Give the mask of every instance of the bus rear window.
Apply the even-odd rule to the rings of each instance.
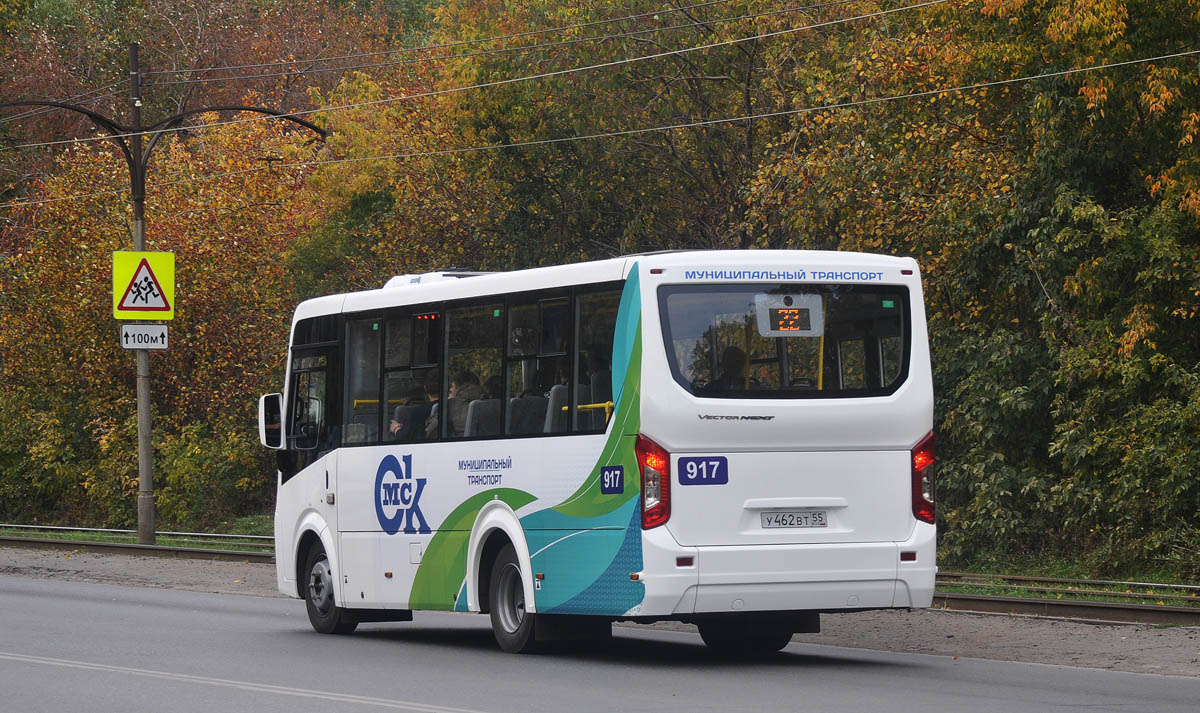
[[[675,381],[696,396],[720,398],[828,398],[883,396],[893,393],[907,377],[910,347],[909,293],[905,286],[782,284],[745,284],[737,285],[667,285],[659,288],[659,304],[667,355]]]

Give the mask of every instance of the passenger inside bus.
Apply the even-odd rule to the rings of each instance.
[[[427,372],[423,387],[427,401],[431,407],[425,425],[425,439],[435,439],[438,434],[440,388],[441,384],[440,371],[435,369]]]
[[[722,354],[721,363],[721,372],[715,380],[709,384],[708,389],[713,390],[740,390],[746,388],[746,377],[745,373],[746,361],[745,352],[736,346],[727,346]]]
[[[542,433],[547,411],[548,400],[547,396],[552,387],[553,371],[548,363],[536,369],[531,380],[519,394],[510,399],[508,407],[508,428],[510,434],[519,435]]]
[[[389,424],[389,430],[394,440],[402,442],[410,442],[424,439],[426,430],[426,423],[433,405],[425,401],[425,389],[414,381],[409,386],[403,398],[403,404],[395,408]]]
[[[481,399],[484,395],[477,376],[470,372],[464,370],[455,373],[452,377],[447,402],[447,413],[449,421],[448,432],[451,437],[463,437],[465,433],[467,420],[467,411],[471,401]]]
[[[483,398],[488,399],[497,399],[503,397],[503,381],[499,375],[494,375],[486,381],[484,388],[484,394]]]

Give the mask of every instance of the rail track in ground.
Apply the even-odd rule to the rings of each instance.
[[[82,551],[153,556],[263,562],[274,562],[274,540],[271,536],[176,532],[158,532],[156,539],[164,544],[149,545],[137,543],[137,531],[119,529],[16,525],[0,523],[0,545],[56,549],[77,549]]]
[[[943,572],[938,575],[933,608],[956,611],[1060,618],[1091,621],[1176,626],[1200,626],[1200,585],[1190,585],[953,572]],[[0,532],[21,534],[0,534],[0,545],[134,555],[274,563],[273,537],[265,536],[219,535],[204,533],[158,533],[161,539],[172,544],[148,545],[117,539],[137,537],[134,531],[0,525]],[[77,536],[88,534],[107,536],[111,541],[99,539],[61,539],[67,533]]]
[[[938,573],[934,608],[1002,614],[1028,615],[1097,621],[1167,625],[1200,626],[1200,585],[1195,585],[956,572]]]
[[[44,549],[73,550],[101,553],[218,560],[227,561],[246,561],[266,563],[274,563],[274,551],[259,551],[248,549],[230,549],[211,547],[156,545],[133,543],[83,540],[71,540],[10,536],[0,536],[0,546],[6,545]]]

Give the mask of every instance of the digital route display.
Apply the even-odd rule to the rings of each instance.
[[[770,331],[777,332],[807,332],[811,330],[810,310],[802,308],[770,308],[768,312]]]

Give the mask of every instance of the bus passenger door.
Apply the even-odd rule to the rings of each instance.
[[[331,372],[329,354],[325,349],[293,350],[287,408],[287,449],[280,452],[281,485],[278,491],[275,518],[277,544],[290,543],[279,551],[294,551],[300,527],[307,526],[318,530],[327,525],[328,542],[334,543],[337,526],[337,508],[333,495],[336,490],[337,458],[336,444],[337,436],[330,417],[333,391],[330,387]],[[295,552],[297,559],[306,558],[307,552]],[[337,562],[336,553],[327,553],[331,560]]]

